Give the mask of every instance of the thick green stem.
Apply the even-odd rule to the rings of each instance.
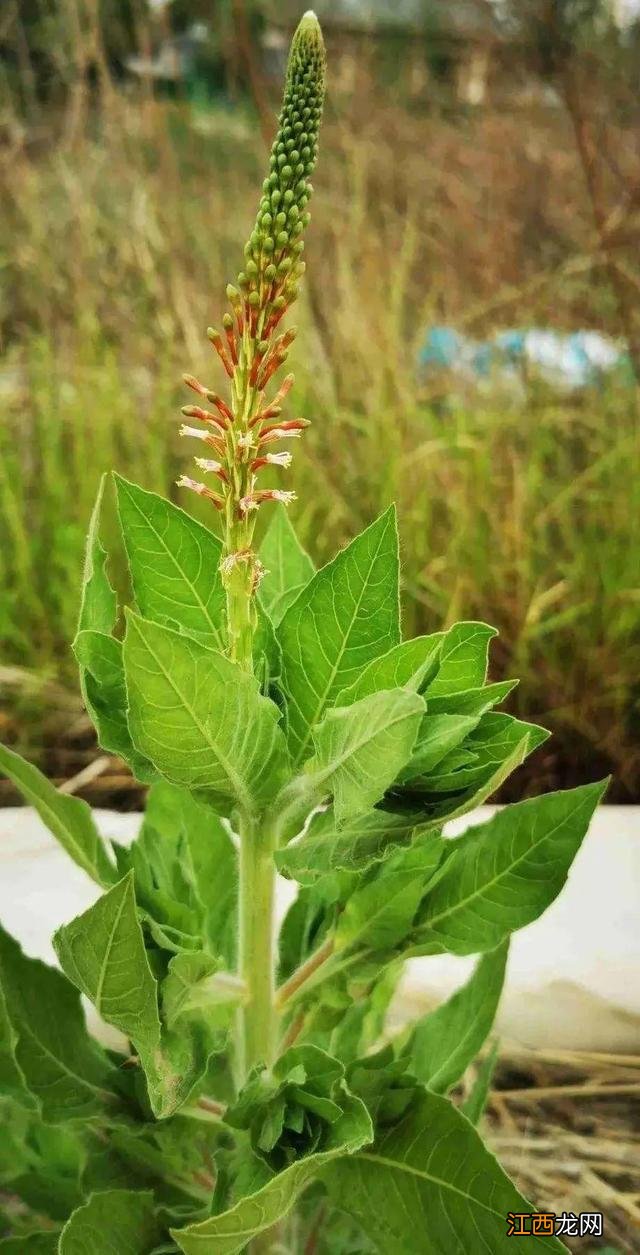
[[[244,1079],[251,1068],[261,1062],[270,1065],[273,1061],[276,1039],[277,1015],[275,1007],[274,967],[274,933],[273,918],[275,879],[272,845],[263,841],[253,827],[247,825],[241,835],[240,870],[240,974],[246,986],[247,992],[241,1013],[239,1073]]]

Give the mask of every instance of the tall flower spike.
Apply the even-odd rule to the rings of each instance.
[[[255,593],[263,570],[252,546],[256,512],[263,503],[277,501],[287,505],[295,497],[291,491],[257,488],[257,473],[266,467],[287,469],[292,459],[288,452],[263,452],[264,445],[299,436],[308,423],[303,419],[281,419],[282,405],[294,380],[289,374],[269,402],[264,389],[285,363],[296,333],[293,327],[278,334],[276,330],[296,295],[304,270],[302,237],[309,220],[308,206],[324,97],[325,53],[321,31],[314,13],[305,13],[293,37],[287,69],[283,103],[254,229],[244,251],[246,260],[236,285],[226,287],[231,312],[223,314],[221,331],[210,327],[206,333],[231,384],[227,401],[191,375],[184,376],[189,388],[212,405],[215,413],[196,404],[183,407],[183,416],[201,422],[202,428],[183,425],[181,434],[201,441],[215,452],[216,458],[195,458],[200,470],[218,477],[220,493],[184,475],[178,483],[210,500],[223,516],[223,555],[220,569],[226,593],[229,656],[249,671],[253,665],[253,640],[258,620]]]

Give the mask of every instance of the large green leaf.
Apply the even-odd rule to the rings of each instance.
[[[396,645],[384,655],[373,659],[363,669],[354,682],[342,690],[336,697],[336,705],[348,705],[368,695],[385,689],[406,688],[418,692],[437,667],[443,633],[436,633],[429,636],[420,636]]]
[[[117,1106],[116,1089],[117,1073],[102,1050],[88,1035],[78,993],[60,972],[24,955],[16,942],[0,928],[0,984],[7,1017],[11,1025],[15,1060],[29,1090],[39,1102],[44,1118],[50,1122],[104,1115],[108,1106]]]
[[[390,509],[313,577],[290,607],[279,625],[278,634],[283,654],[282,685],[287,698],[290,742],[295,761],[300,761],[305,755],[313,730],[339,692],[354,681],[362,667],[397,644],[400,638],[398,590],[398,543],[395,513]]]
[[[606,785],[601,782],[520,802],[504,809],[488,822],[475,827],[455,841],[445,866],[445,873],[424,903],[414,935],[414,953],[438,953],[444,951],[465,954],[493,949],[511,932],[531,922],[547,908],[560,891]]]
[[[371,808],[382,796],[410,757],[424,710],[424,700],[417,694],[401,689],[373,693],[350,706],[331,709],[313,733],[315,752],[304,768],[314,796],[320,798],[330,792],[333,797],[334,813],[338,824]]]
[[[207,791],[218,801],[237,803],[246,813],[258,811],[277,791],[287,772],[285,741],[278,723],[280,714],[274,703],[260,695],[256,679],[214,650],[189,637],[128,612],[124,652],[129,708],[129,723],[135,744],[172,783]]]
[[[27,802],[34,807],[42,820],[70,856],[90,877],[103,887],[114,882],[115,874],[87,803],[77,797],[59,792],[37,768],[6,747],[0,745],[0,769],[20,791]]]
[[[417,1022],[411,1036],[409,1070],[430,1089],[438,1093],[445,1093],[458,1081],[479,1051],[492,1026],[503,985],[509,944],[508,939],[495,949],[482,956],[469,980],[444,1003]]]
[[[117,1189],[94,1193],[88,1201],[74,1212],[62,1230],[59,1241],[59,1255],[150,1255],[162,1237],[162,1228],[155,1215],[153,1195],[149,1193]]]
[[[300,544],[286,507],[279,505],[274,509],[269,527],[260,548],[260,557],[266,571],[260,586],[260,598],[269,613],[272,623],[277,627],[286,611],[314,574],[315,568],[311,559]]]
[[[495,629],[481,622],[462,622],[454,625],[448,630],[441,645],[438,671],[433,679],[428,684],[425,691],[427,698],[439,697],[460,692],[483,685],[486,679],[489,642],[497,634]]]
[[[159,1043],[160,1031],[156,983],[146,956],[142,931],[137,914],[132,875],[128,874],[90,908],[54,933],[53,945],[63,970],[72,982],[91,1000],[102,1017],[132,1040],[141,1054],[152,1055]]]
[[[96,729],[99,743],[104,750],[118,755],[129,764],[136,779],[146,783],[157,777],[157,773],[148,760],[136,751],[132,741],[127,719],[127,698],[124,671],[122,642],[114,637],[97,631],[85,630],[79,632],[74,641],[74,653],[80,666],[82,690],[86,708]]]
[[[396,849],[410,844],[417,830],[415,818],[375,809],[351,819],[338,827],[333,809],[329,808],[313,817],[304,835],[276,853],[276,862],[280,871],[303,884],[311,884],[328,873],[335,871],[363,871],[375,862],[379,862]]]
[[[507,1236],[507,1214],[532,1211],[465,1117],[443,1096],[426,1092],[412,1101],[401,1121],[379,1134],[372,1150],[361,1150],[324,1169],[322,1174],[332,1202],[360,1223],[380,1255],[405,1255],[416,1250],[422,1255],[474,1255],[482,1250],[493,1255],[510,1255],[513,1243]],[[553,1253],[566,1249],[556,1238],[529,1238],[529,1250]]]
[[[141,488],[116,475],[118,508],[136,602],[143,617],[171,625],[201,638],[216,648],[224,648],[225,594],[219,571],[222,543],[205,527],[165,498]]]
[[[166,1118],[183,1104],[204,1072],[213,1045],[206,1026],[196,1022],[187,1033],[175,1034],[161,1028],[158,1003],[158,987],[146,954],[142,929],[137,915],[132,873],[129,873],[91,908],[55,933],[54,946],[62,967],[69,978],[94,1004],[104,1019],[126,1035],[135,1047],[146,1076],[152,1109],[158,1118]]]
[[[329,1128],[322,1150],[299,1159],[281,1172],[270,1176],[265,1185],[261,1183],[269,1171],[267,1167],[257,1178],[258,1187],[223,1212],[184,1229],[171,1231],[174,1239],[184,1255],[232,1255],[245,1249],[250,1240],[285,1217],[300,1195],[318,1176],[320,1170],[334,1160],[342,1160],[372,1139],[371,1122],[363,1103],[355,1097],[346,1095],[343,1102],[343,1113]]]
[[[439,835],[431,834],[407,849],[391,856],[368,882],[349,896],[339,920],[336,932],[336,951],[347,947],[380,950],[394,947],[403,940],[409,931],[426,887],[437,870],[447,845]]]

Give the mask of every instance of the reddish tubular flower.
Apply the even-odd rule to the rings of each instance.
[[[233,320],[229,314],[225,314],[223,318],[223,325],[224,329],[230,356],[234,366],[238,366],[238,356],[236,340],[233,328]]]
[[[183,380],[186,385],[199,395],[203,397],[207,397],[207,390],[194,376],[187,374],[183,374]]]
[[[272,442],[276,440],[288,438],[296,438],[300,436],[302,431],[310,425],[309,421],[301,418],[294,420],[288,420],[268,426],[261,431],[258,442],[259,447],[266,443]]]
[[[217,475],[224,483],[228,483],[228,475],[221,463],[215,460],[197,457],[193,460],[205,472]]]
[[[252,510],[257,510],[262,503],[269,501],[276,501],[286,505],[296,499],[296,493],[289,491],[285,491],[277,489],[271,490],[259,490],[251,493],[242,498],[239,503],[239,508],[242,514],[246,514]]]
[[[224,507],[224,499],[218,494],[210,490],[207,486],[184,475],[181,475],[176,482],[177,486],[182,488],[186,488],[211,501],[217,510],[222,510]]]
[[[218,394],[210,390],[206,390],[206,399],[216,407],[221,417],[225,419],[229,423],[233,423],[233,414],[230,408]]]
[[[223,342],[222,337],[219,332],[212,328],[207,328],[207,335],[217,353],[224,368],[227,374],[230,378],[234,378],[234,371],[233,366],[229,358]]]
[[[226,454],[226,446],[225,441],[215,436],[206,430],[182,425],[179,431],[180,436],[189,437],[200,440],[212,448],[220,455],[224,457]]]
[[[282,453],[269,454],[256,458],[251,464],[250,469],[254,472],[260,469],[266,465],[275,465],[287,468],[291,465],[292,457],[291,453],[287,452],[280,452]]]

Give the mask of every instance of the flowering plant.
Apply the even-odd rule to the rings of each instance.
[[[307,420],[282,415],[292,376],[268,395],[295,337],[282,320],[297,296],[324,90],[324,47],[316,18],[307,13],[293,38],[280,121],[257,218],[221,330],[208,333],[230,385],[228,399],[187,375],[200,404],[185,407],[183,435],[208,447],[196,461],[208,482],[183,476],[179,484],[207,498],[221,521],[222,539],[166,500],[115,477],[118,509],[134,594],[123,631],[100,531],[102,488],[91,520],[76,649],[86,705],[104,748],[121,756],[150,790],[140,833],[130,848],[102,839],[87,804],[56,789],[8,748],[0,749],[0,765],[101,892],[91,907],[54,935],[60,971],[27,956],[0,930],[0,1094],[6,1133],[0,1160],[3,1201],[1,1250],[66,1255],[229,1255],[240,1250],[313,1253],[508,1252],[506,1216],[527,1207],[476,1131],[491,1075],[486,1064],[463,1104],[449,1097],[490,1032],[503,981],[510,934],[542,913],[560,891],[602,791],[600,783],[521,802],[453,839],[443,837],[443,824],[482,803],[547,735],[542,729],[495,711],[513,686],[486,681],[491,627],[473,622],[403,642],[400,631],[398,536],[391,508],[318,572],[299,544],[285,510],[294,493],[258,485],[261,471],[291,464],[280,443],[301,436]],[[387,1008],[410,955],[479,955],[473,974],[450,1000],[395,1035],[389,1029]],[[81,995],[120,1036],[107,1049],[86,1031]],[[297,890],[276,937],[274,918],[278,874]],[[253,545],[256,514],[268,502],[277,503],[260,550]],[[542,1251],[563,1249],[555,1237],[530,1238]]]

